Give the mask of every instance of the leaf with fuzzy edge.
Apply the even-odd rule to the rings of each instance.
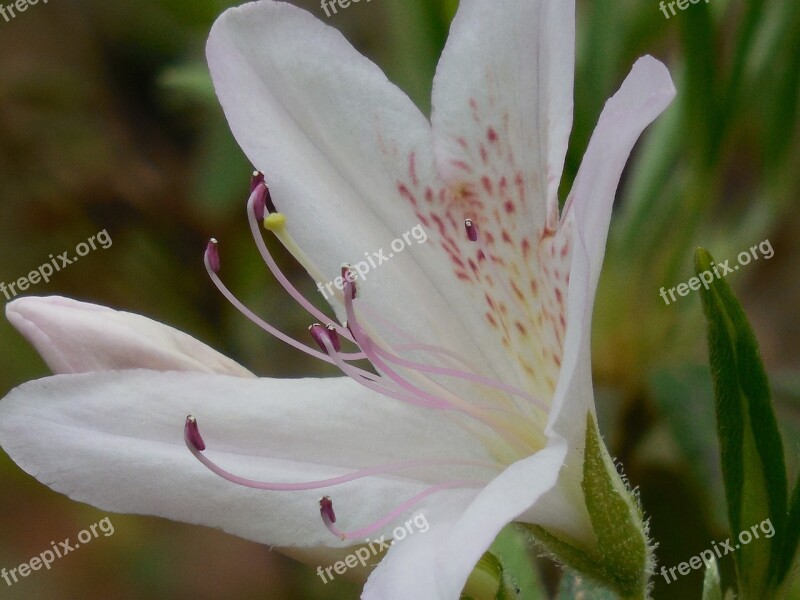
[[[695,271],[700,278],[712,279],[700,291],[708,328],[709,357],[714,385],[718,434],[729,521],[733,537],[768,518],[776,532],[772,538],[755,540],[748,544],[742,544],[735,554],[740,593],[746,599],[769,598],[777,585],[781,552],[786,531],[787,487],[783,447],[772,405],[769,385],[760,356],[758,345],[745,313],[724,279],[711,275],[716,267],[710,254],[700,247],[695,253]]]
[[[525,526],[539,542],[557,559],[581,575],[605,586],[619,594],[622,598],[641,599],[647,597],[649,577],[652,571],[653,561],[647,535],[647,529],[637,500],[621,478],[601,439],[598,427],[593,414],[588,412],[587,419],[582,487],[587,508],[594,530],[597,541],[596,547],[587,549],[564,536],[536,525]]]
[[[618,596],[614,593],[571,571],[567,571],[562,578],[556,600],[617,600]]]

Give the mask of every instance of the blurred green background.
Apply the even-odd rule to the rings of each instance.
[[[679,96],[638,145],[623,179],[595,312],[594,365],[601,426],[610,447],[640,491],[661,565],[672,566],[727,538],[700,303],[697,293],[666,306],[657,291],[690,279],[694,246],[704,245],[721,261],[768,238],[776,253],[729,276],[756,330],[772,383],[792,474],[796,473],[800,427],[800,323],[797,312],[800,289],[800,189],[798,107],[800,96],[800,8],[795,0],[710,0],[666,19],[653,0],[578,0],[578,41],[574,128],[561,195],[568,191],[601,108],[637,57],[651,53],[669,65]],[[247,235],[244,206],[250,168],[232,138],[211,90],[204,61],[204,42],[213,19],[232,2],[208,0],[79,0],[34,5],[0,29],[0,281],[10,282],[105,228],[114,246],[93,253],[27,293],[64,295],[138,312],[187,331],[265,376],[332,374],[256,331],[214,291],[202,267],[202,251],[210,234],[225,240],[227,282],[252,306],[295,336],[304,336],[306,319],[266,274]],[[133,598],[357,598],[358,585],[336,581],[323,586],[312,570],[265,548],[212,530],[145,517],[110,515],[116,531],[9,588],[0,580],[0,598]],[[344,33],[358,49],[373,59],[427,112],[432,78],[456,0],[374,0],[355,4],[327,19],[317,2],[296,2]],[[106,516],[103,512],[70,501],[27,476],[0,451],[0,567],[11,568]],[[41,360],[4,320],[0,324],[0,396],[22,382],[48,374]],[[654,577],[656,600],[700,598],[700,573],[694,572],[670,585]],[[299,287],[315,297],[311,283],[279,248],[275,250]],[[547,578],[558,574],[543,563]],[[730,581],[731,561],[722,568]]]

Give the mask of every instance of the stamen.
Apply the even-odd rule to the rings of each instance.
[[[357,287],[355,283],[356,277],[352,269],[352,266],[348,263],[344,263],[341,268],[341,278],[352,285],[351,299],[355,299],[357,296]]]
[[[216,240],[211,241],[205,254],[205,263],[208,275],[225,298],[247,318],[266,332],[293,347],[330,364],[336,364],[330,357],[294,339],[280,331],[262,319],[246,306],[226,287],[217,274],[220,267],[219,255]],[[359,360],[363,358],[362,353],[340,353],[339,356],[347,360]],[[212,260],[216,260],[216,271],[212,267]],[[365,370],[364,373],[370,374]]]
[[[205,256],[205,260],[207,265],[214,273],[218,273],[220,269],[220,261],[218,247],[218,242],[215,238],[211,238],[207,245]]]
[[[384,357],[388,360],[403,367],[442,376],[453,377],[470,381],[500,390],[523,399],[527,400],[543,410],[548,411],[547,405],[543,402],[521,389],[508,385],[496,380],[473,373],[441,367],[436,367],[426,364],[408,360],[394,354],[384,349],[375,343],[372,347],[376,353]]]
[[[271,255],[258,228],[258,207],[259,195],[255,191],[249,199],[247,210],[251,233],[261,256],[272,274],[281,285],[297,303],[316,319],[322,321],[328,321],[331,319],[319,310],[297,290],[281,270]],[[351,334],[342,326],[334,325],[338,333],[348,340],[353,341]],[[277,219],[285,221],[285,216],[279,213],[269,214],[264,222],[265,226],[268,221]],[[362,354],[358,353],[358,358],[363,358]],[[352,357],[355,358],[356,352]]]
[[[427,408],[442,409],[447,409],[451,408],[449,404],[425,392],[419,393],[414,392],[406,393],[383,386],[378,383],[382,378],[365,371],[361,371],[346,363],[341,358],[341,353],[336,352],[327,336],[321,336],[320,340],[324,345],[328,354],[334,362],[344,373],[363,386],[382,395],[390,397],[406,403]]]
[[[474,242],[478,241],[478,234],[477,229],[474,225],[472,219],[465,219],[465,227],[469,241]]]
[[[340,352],[341,344],[339,337],[334,326],[330,324],[324,327],[318,323],[309,326],[309,332],[319,346],[321,350],[326,351],[326,346],[323,342],[322,336],[325,336],[332,346],[336,353]]]
[[[260,184],[264,184],[265,178],[263,172],[256,170],[252,173],[250,184],[250,193],[252,193]]]
[[[328,496],[324,496],[319,502],[321,515],[324,525],[335,535],[340,535],[342,542],[346,539],[345,535],[337,533],[339,531],[333,525],[336,521],[336,516],[333,507],[331,498]]]
[[[463,459],[419,459],[386,464],[357,470],[340,476],[314,481],[291,483],[267,482],[248,479],[233,474],[216,464],[203,453],[206,447],[200,436],[196,418],[190,415],[186,420],[185,431],[185,443],[194,456],[211,471],[229,482],[249,488],[270,491],[302,491],[326,488],[377,475],[386,475],[408,470],[431,467],[463,466],[490,470],[496,473],[503,467],[495,462]]]
[[[445,399],[419,388],[397,373],[377,356],[375,349],[377,345],[372,342],[357,321],[352,300],[347,287],[350,283],[345,281],[345,305],[348,327],[352,332],[356,341],[368,358],[379,370],[387,375],[403,389],[413,396],[412,404],[420,404],[416,398],[421,398],[430,403],[433,407],[456,410],[482,423],[498,432],[505,432],[518,439],[512,441],[517,448],[529,446],[525,428],[520,423],[522,412],[516,404],[517,412],[512,414],[516,417],[513,421],[506,423],[500,422],[488,412],[508,413],[510,412],[498,407],[485,407],[473,406],[437,383],[429,379],[427,381],[442,390],[451,400]],[[339,366],[347,374],[347,368],[353,368],[346,366]],[[365,383],[359,382],[366,386],[371,387]],[[333,358],[337,358],[334,353]]]
[[[394,509],[386,515],[368,526],[358,530],[346,532],[335,526],[335,515],[332,500],[327,496],[320,500],[320,510],[323,522],[330,532],[342,540],[351,539],[364,539],[389,524],[398,520],[401,516],[430,495],[446,489],[480,487],[485,486],[486,482],[477,480],[462,480],[445,482],[431,487],[414,496]]]
[[[267,189],[264,184],[258,186],[251,192],[254,218],[259,222],[263,221],[265,217]]]
[[[254,171],[250,183],[250,192],[251,194],[258,189],[263,187],[263,205],[270,214],[276,213],[278,212],[272,201],[269,188],[266,184],[264,174],[259,171]],[[259,217],[259,221],[263,220],[263,214],[265,213],[261,213],[262,216]]]
[[[205,443],[199,431],[196,419],[193,415],[189,415],[186,417],[185,428],[185,440],[190,446],[198,451],[202,451],[206,449]]]

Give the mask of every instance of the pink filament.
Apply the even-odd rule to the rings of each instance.
[[[381,465],[358,470],[344,475],[316,481],[289,483],[265,482],[244,478],[233,474],[218,465],[206,456],[196,445],[192,427],[189,423],[191,416],[187,418],[184,432],[185,444],[196,458],[213,473],[232,483],[250,488],[271,491],[301,491],[325,488],[372,476],[396,473],[401,471],[426,467],[453,466],[462,466],[477,467],[497,470],[499,465],[486,461],[459,459],[427,459],[411,460]],[[196,419],[193,423],[194,431],[197,432]]]
[[[253,238],[264,261],[273,275],[294,300],[310,314],[322,322],[330,322],[330,318],[315,307],[296,289],[276,264],[267,247],[259,230],[254,203],[259,192],[255,191],[249,197],[247,208],[248,220]],[[351,334],[346,328],[334,322],[334,326],[339,334],[349,341],[353,341]]]
[[[205,263],[207,272],[209,276],[223,296],[247,318],[263,330],[291,346],[325,362],[334,365],[334,361],[328,356],[323,353],[303,344],[280,331],[259,317],[247,307],[224,285],[219,277],[212,267],[210,260],[210,254],[207,249],[205,256]],[[348,360],[358,360],[364,357],[361,353],[342,353],[341,357]]]

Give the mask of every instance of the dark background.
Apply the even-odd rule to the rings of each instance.
[[[800,74],[800,11],[795,0],[701,2],[667,20],[652,0],[579,0],[575,119],[562,195],[568,190],[603,103],[614,92],[638,55],[653,54],[669,66],[679,92],[674,104],[640,142],[623,180],[595,312],[594,359],[598,409],[607,443],[641,493],[661,565],[672,566],[727,538],[699,296],[694,294],[666,307],[657,293],[690,278],[693,248],[703,244],[721,261],[768,238],[776,252],[728,277],[753,323],[774,390],[791,473],[795,473],[800,427],[800,382],[797,309],[800,283],[798,81]],[[307,322],[265,274],[247,237],[244,213],[249,167],[229,133],[210,86],[202,49],[211,23],[228,3],[210,0],[49,1],[0,24],[0,281],[11,282],[105,228],[114,246],[94,252],[27,293],[64,295],[141,313],[187,331],[265,376],[332,374],[256,331],[217,294],[203,272],[202,251],[210,234],[226,239],[226,281],[251,305],[292,335],[303,336]],[[0,598],[254,598],[356,598],[358,586],[337,581],[323,586],[312,570],[265,548],[212,530],[145,517],[110,515],[116,531],[9,588],[0,580]],[[296,2],[339,29],[428,112],[431,79],[456,2],[431,0],[364,0],[327,19],[316,2]],[[0,450],[0,566],[13,567],[107,515],[55,493],[21,471]],[[3,319],[0,323],[0,394],[48,371],[35,353]],[[701,580],[698,571],[668,586],[655,577],[655,599],[700,598]],[[311,298],[314,284],[283,254],[282,263]]]

